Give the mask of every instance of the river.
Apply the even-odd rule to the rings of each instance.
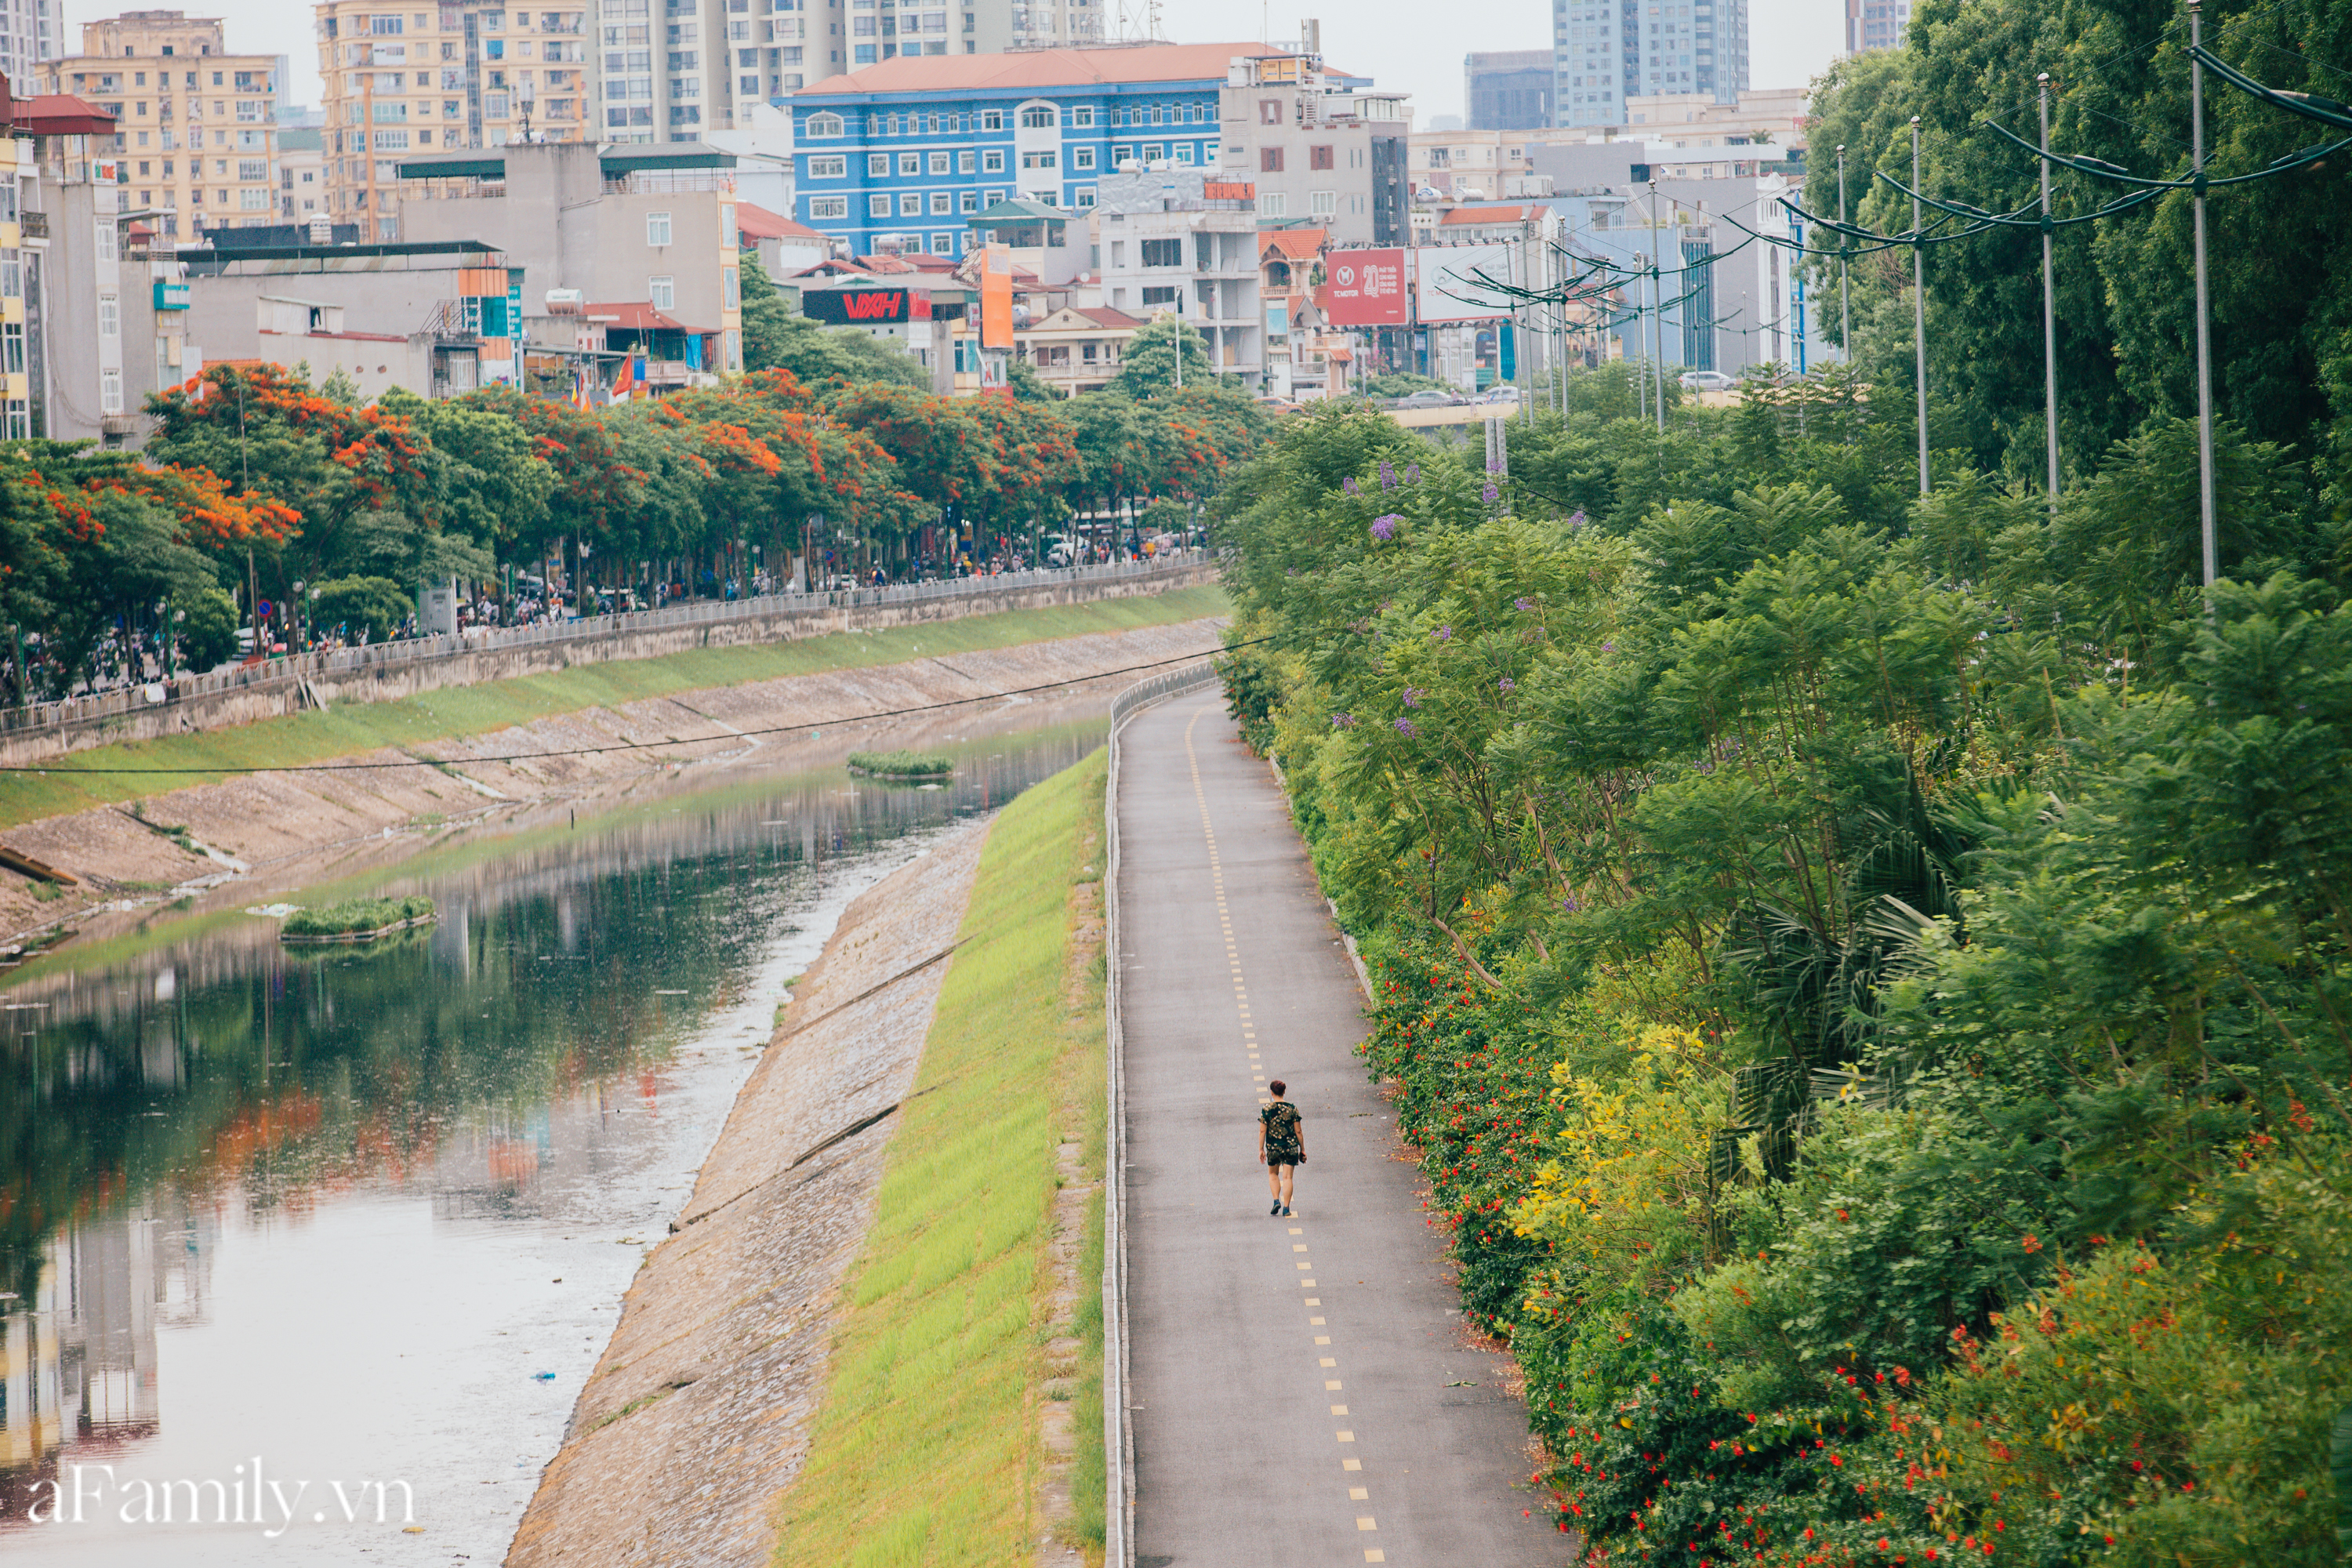
[[[363,890],[432,895],[438,923],[370,948],[287,949],[270,920],[231,910],[78,953],[69,947],[14,973],[0,1002],[0,1563],[497,1563],[563,1428],[644,1252],[666,1231],[785,998],[848,902],[945,829],[1069,764],[1101,740],[1099,721],[966,737],[952,784],[930,790],[855,780],[838,768],[634,804],[615,815],[524,831],[486,826],[389,873]]]

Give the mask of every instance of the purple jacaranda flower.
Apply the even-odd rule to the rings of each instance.
[[[1337,712],[1332,715],[1330,721],[1332,728],[1336,730],[1345,730],[1353,728],[1357,721],[1353,715],[1346,712]]]
[[[1580,900],[1571,893],[1563,897],[1559,903],[1563,911],[1570,913],[1578,912],[1581,909]]]
[[[1395,538],[1397,528],[1402,520],[1400,514],[1387,514],[1374,520],[1370,527],[1372,538],[1381,542],[1391,542]]]
[[[1504,462],[1499,456],[1487,458],[1486,468],[1487,472],[1491,475],[1499,475],[1505,472]]]
[[[1356,479],[1351,476],[1343,479],[1343,489],[1347,495],[1355,496],[1360,494],[1360,489]]]
[[[1401,717],[1393,721],[1393,726],[1397,732],[1407,737],[1412,737],[1416,734],[1416,731],[1410,718]]]
[[[1391,461],[1383,458],[1378,467],[1381,485],[1384,490],[1395,489],[1398,481],[1395,469]]]
[[[1368,634],[1371,628],[1371,623],[1370,618],[1360,618],[1350,623],[1350,630],[1360,635]]]
[[[1601,650],[1605,653],[1614,653],[1616,645],[1612,640],[1602,642]]]
[[[1522,612],[1531,612],[1535,607],[1533,601],[1528,597],[1522,596],[1515,599],[1514,607]]]
[[[1568,524],[1572,530],[1583,528],[1588,521],[1586,513],[1580,508],[1568,518]]]
[[[1421,470],[1418,463],[1409,464],[1405,473],[1405,479],[1407,483],[1419,483],[1421,477]]]
[[[1402,693],[1402,701],[1406,707],[1417,709],[1420,705],[1420,699],[1424,689],[1407,687]]]
[[[1490,481],[1482,488],[1482,498],[1486,503],[1493,504],[1499,500],[1499,490],[1497,486]]]
[[[1514,679],[1508,677],[1503,677],[1497,681],[1498,690],[1507,694],[1516,690],[1516,683]]]
[[[1435,640],[1443,642],[1451,640],[1454,636],[1454,631],[1450,625],[1438,626],[1433,635]]]

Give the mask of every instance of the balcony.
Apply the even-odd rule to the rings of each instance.
[[[47,240],[49,237],[49,227],[46,212],[26,211],[21,214],[21,237],[26,240]]]

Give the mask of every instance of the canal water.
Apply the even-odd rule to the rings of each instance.
[[[926,789],[855,780],[838,769],[655,801],[600,821],[459,840],[377,884],[436,899],[438,923],[370,948],[288,949],[269,918],[233,912],[151,933],[131,952],[62,952],[10,977],[0,1005],[0,1563],[498,1563],[646,1252],[667,1231],[785,997],[850,900],[949,828],[1073,763],[1101,740],[1099,721],[970,739],[951,784]]]

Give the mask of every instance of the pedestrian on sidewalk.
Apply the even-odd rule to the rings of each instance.
[[[1303,1119],[1297,1108],[1284,1099],[1287,1087],[1282,1079],[1274,1079],[1267,1085],[1274,1100],[1260,1111],[1259,1156],[1268,1173],[1273,1215],[1289,1217],[1295,1168],[1307,1161],[1303,1142]]]

